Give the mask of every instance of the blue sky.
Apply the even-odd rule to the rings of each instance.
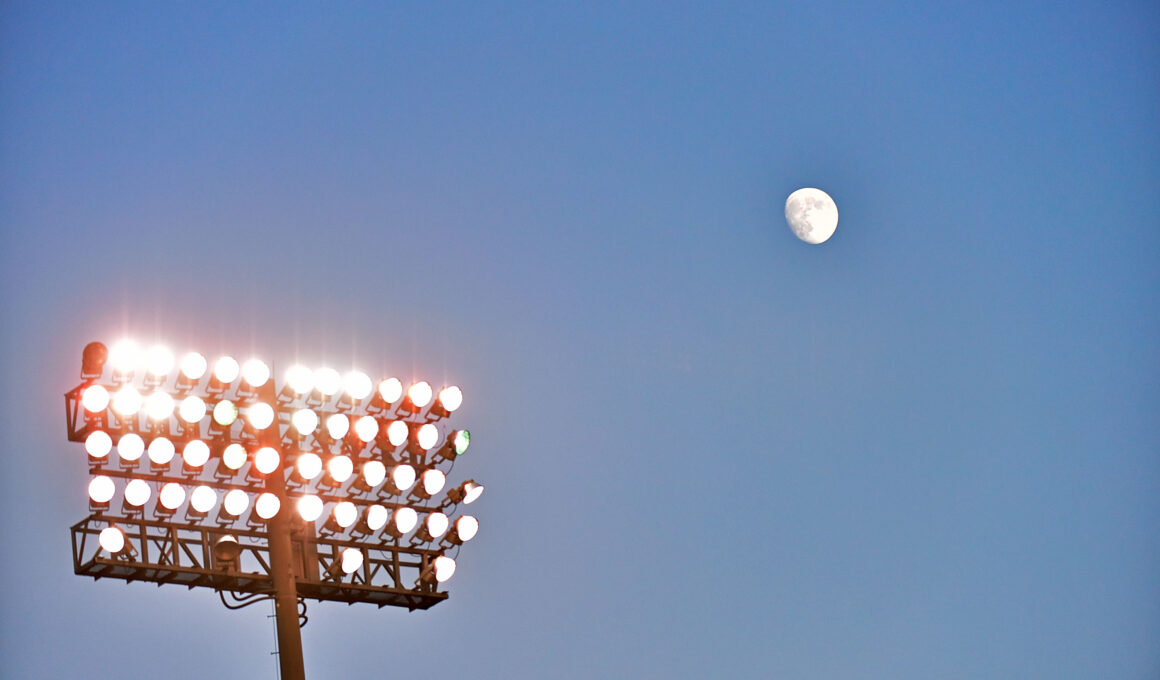
[[[462,551],[448,601],[424,614],[316,603],[303,639],[309,677],[470,671],[480,678],[707,677],[848,678],[1154,678],[1160,670],[1160,369],[1155,346],[1160,333],[1160,19],[1150,3],[656,3],[371,5],[8,3],[0,11],[0,280],[5,312],[0,354],[11,388],[1,395],[4,605],[0,618],[0,655],[10,677],[275,677],[272,625],[260,607],[230,613],[212,593],[85,579],[71,574],[68,527],[86,514],[84,454],[65,440],[60,394],[76,384],[83,344],[127,335],[209,353],[260,354],[281,367],[299,359],[463,385],[467,402],[456,420],[473,431],[472,456],[455,470],[486,482],[479,537]],[[803,185],[826,189],[842,213],[836,236],[819,247],[798,242],[783,221],[784,197]]]

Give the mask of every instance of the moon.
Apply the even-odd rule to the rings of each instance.
[[[801,240],[810,244],[820,244],[829,239],[835,231],[838,223],[838,212],[835,202],[826,192],[815,188],[801,188],[790,194],[786,201],[785,210],[786,221],[796,236]]]

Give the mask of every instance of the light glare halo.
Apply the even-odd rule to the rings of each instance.
[[[275,416],[274,409],[268,404],[259,402],[249,406],[248,417],[251,426],[258,430],[265,430],[273,423]]]
[[[360,401],[366,398],[373,390],[373,385],[370,378],[366,374],[359,371],[349,371],[344,378],[344,390],[346,394],[356,401]]]
[[[391,480],[393,485],[403,493],[413,486],[416,480],[416,472],[413,466],[406,464],[400,464],[391,471]]]
[[[413,508],[407,507],[403,507],[397,509],[394,513],[393,520],[396,530],[402,534],[409,533],[417,525],[418,519],[417,513]]]
[[[443,512],[435,512],[428,514],[425,524],[427,533],[431,536],[432,539],[437,539],[444,535],[449,527],[449,519]]]
[[[140,459],[145,450],[145,445],[143,440],[137,433],[127,433],[122,436],[118,442],[117,447],[118,456],[123,460],[132,462]]]
[[[333,512],[335,522],[341,527],[345,529],[352,525],[357,519],[358,515],[358,511],[355,505],[349,501],[341,501],[335,505]]]
[[[425,381],[419,381],[412,384],[407,393],[412,404],[416,407],[421,409],[427,405],[431,401],[433,394],[432,389],[429,383]]]
[[[149,499],[151,495],[151,489],[146,481],[139,479],[132,479],[125,485],[124,496],[125,500],[130,506],[137,507],[143,506]]]
[[[112,441],[111,437],[107,432],[99,430],[95,430],[85,439],[85,448],[88,455],[94,458],[104,458],[108,455],[112,448]]]
[[[237,406],[231,401],[227,400],[221,400],[213,407],[213,418],[216,423],[224,427],[230,426],[237,420],[239,413]]]
[[[402,445],[407,439],[409,435],[409,428],[406,422],[401,420],[395,420],[387,427],[387,435],[389,443],[395,447]]]
[[[341,562],[341,570],[347,574],[351,574],[359,570],[362,566],[364,562],[364,557],[362,551],[357,548],[346,548],[342,551]]]
[[[145,360],[147,373],[151,376],[156,377],[165,377],[172,371],[175,362],[173,353],[166,347],[162,345],[153,345],[146,353]]]
[[[113,409],[118,415],[125,416],[132,416],[138,413],[142,406],[142,398],[138,390],[131,385],[125,385],[112,396],[112,403]]]
[[[378,436],[379,426],[377,419],[372,416],[368,415],[359,418],[355,423],[354,429],[360,441],[367,443],[373,440]]]
[[[462,542],[470,541],[477,534],[479,526],[478,520],[474,516],[468,515],[464,515],[456,519],[454,524],[455,528],[455,533]]]
[[[386,468],[384,464],[377,460],[371,460],[363,464],[362,471],[364,481],[368,487],[376,487],[384,481],[386,476]]]
[[[157,465],[166,465],[170,463],[175,455],[175,447],[171,440],[165,437],[157,437],[150,442],[148,449],[148,456],[151,462]]]
[[[444,556],[438,556],[434,561],[435,578],[437,582],[442,583],[446,581],[452,577],[456,568],[456,563],[452,558]]]
[[[204,401],[198,395],[191,395],[182,400],[178,408],[179,417],[186,423],[193,424],[200,422],[205,416],[207,409]]]
[[[175,407],[175,403],[173,398],[169,393],[162,391],[155,391],[148,396],[145,400],[145,410],[148,416],[152,420],[157,421],[169,418],[173,414]]]
[[[426,495],[430,497],[438,493],[444,488],[446,480],[445,474],[436,468],[432,468],[425,471],[422,476],[423,489]]]
[[[428,423],[423,425],[418,429],[417,436],[419,447],[425,451],[429,451],[437,445],[439,438],[438,428],[434,424]]]
[[[297,505],[297,509],[301,518],[307,522],[313,522],[321,516],[323,509],[323,502],[318,496],[311,494],[307,494],[298,499]]]
[[[401,381],[393,377],[381,381],[378,386],[378,393],[382,400],[387,404],[392,404],[399,400],[403,393],[403,387]]]
[[[344,455],[339,455],[331,458],[327,464],[327,469],[330,476],[333,480],[339,483],[345,482],[352,476],[354,468],[352,460],[348,457]]]
[[[210,453],[209,446],[204,441],[195,439],[188,442],[182,450],[182,455],[185,465],[191,468],[196,469],[203,467],[208,461]]]
[[[327,397],[335,395],[341,387],[341,377],[337,371],[331,368],[325,367],[317,370],[314,374],[315,386],[319,393]]]
[[[235,442],[226,446],[222,453],[222,463],[226,468],[236,471],[242,468],[247,461],[248,455],[244,446]]]
[[[337,440],[343,438],[349,430],[350,423],[348,417],[344,414],[340,413],[336,413],[329,416],[326,420],[326,426],[329,436],[333,439]]]
[[[450,413],[455,411],[461,406],[463,399],[463,395],[461,389],[457,386],[449,386],[442,389],[439,393],[438,400],[443,409]]]
[[[97,413],[105,410],[108,406],[110,402],[110,396],[108,391],[104,386],[93,384],[83,390],[81,401],[85,410],[91,413]]]
[[[91,501],[98,504],[105,504],[109,502],[115,493],[115,485],[112,479],[106,476],[101,475],[93,478],[88,485],[88,494]]]
[[[238,378],[240,371],[240,367],[237,360],[230,356],[226,355],[219,358],[215,363],[213,371],[214,378],[219,382],[225,384],[229,384]]]
[[[183,356],[180,363],[180,372],[187,380],[194,381],[198,381],[205,373],[208,367],[208,363],[205,357],[197,352],[190,352]]]
[[[194,489],[190,496],[190,506],[196,511],[200,513],[207,513],[217,504],[217,492],[212,488],[204,485],[200,485]]]
[[[107,527],[100,532],[99,537],[99,544],[103,549],[112,554],[117,554],[124,550],[126,543],[126,537],[122,530],[116,527]]]
[[[226,513],[235,517],[239,516],[249,507],[249,499],[246,493],[239,489],[234,489],[227,492],[223,500],[223,508]]]
[[[255,503],[255,510],[257,514],[261,519],[268,520],[276,516],[280,508],[280,499],[275,494],[268,492],[260,494]]]
[[[296,462],[296,468],[298,473],[303,479],[308,481],[316,478],[321,473],[323,464],[321,458],[316,454],[312,452],[306,452],[299,455]]]
[[[307,436],[314,432],[318,425],[319,420],[318,416],[313,410],[307,409],[300,409],[293,414],[291,418],[294,427],[300,435]]]
[[[302,365],[294,365],[288,369],[285,375],[286,383],[295,394],[300,395],[307,394],[313,389],[314,383],[313,372],[308,368]]]
[[[267,365],[262,361],[255,358],[245,362],[241,368],[241,374],[243,379],[250,387],[257,388],[263,386],[268,380],[270,375],[270,371]]]
[[[275,471],[278,467],[280,463],[280,456],[277,450],[271,447],[262,447],[255,453],[254,460],[254,466],[257,471],[263,475],[267,475]]]
[[[366,522],[368,527],[372,532],[377,531],[385,525],[389,518],[390,514],[388,509],[381,505],[375,504],[368,508],[366,514]]]
[[[183,487],[176,483],[171,482],[163,485],[159,493],[159,501],[162,506],[169,510],[175,510],[185,502],[186,493]]]
[[[116,343],[110,348],[108,361],[114,372],[123,374],[132,372],[136,367],[141,357],[140,351],[138,345],[131,340],[126,339]]]

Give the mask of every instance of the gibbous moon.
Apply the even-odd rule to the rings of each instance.
[[[820,244],[829,239],[835,231],[838,221],[838,211],[835,203],[829,195],[820,189],[812,188],[801,188],[790,194],[786,201],[785,210],[786,221],[796,236],[801,240],[810,244]]]

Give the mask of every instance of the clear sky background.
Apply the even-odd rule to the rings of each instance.
[[[87,513],[84,449],[66,441],[61,394],[77,384],[82,346],[129,336],[211,354],[260,355],[282,368],[297,360],[462,385],[467,399],[455,422],[473,431],[473,448],[454,476],[484,481],[480,535],[461,552],[448,601],[426,612],[313,603],[303,637],[308,677],[647,678],[1158,678],[1160,660],[1160,17],[1153,2],[928,2],[459,4],[7,3],[0,5],[0,276],[3,293],[0,498],[2,517],[0,651],[5,678],[275,678],[273,626],[266,605],[228,612],[212,592],[73,576],[68,527]],[[829,191],[842,214],[835,237],[819,247],[798,242],[783,221],[784,198],[802,185]]]

